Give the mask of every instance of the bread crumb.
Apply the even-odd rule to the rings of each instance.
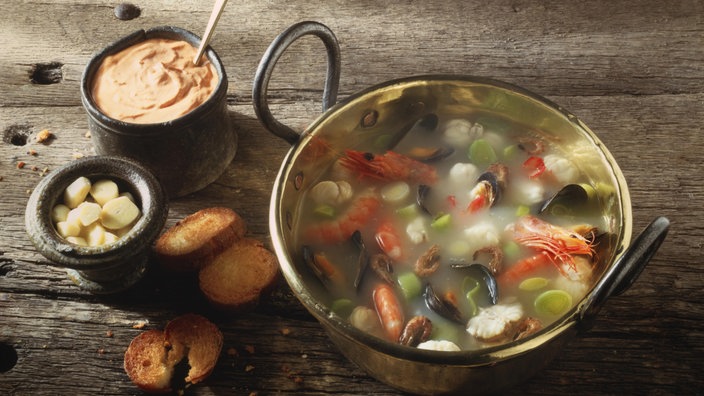
[[[72,154],[72,158],[75,159],[79,159],[84,157],[84,154],[79,152],[75,152]]]
[[[39,170],[38,166],[34,165],[36,166],[32,166],[32,171],[36,171],[35,172]]]
[[[26,153],[29,155],[33,156],[37,156],[38,154],[36,150],[32,149],[31,149]]]
[[[253,354],[255,353],[255,349],[254,346],[250,345],[246,345],[244,348],[249,354]]]
[[[254,370],[256,368],[252,365],[246,365],[245,368],[245,372],[250,372]]]
[[[143,329],[145,327],[146,323],[147,322],[142,321],[140,321],[138,322],[131,327],[134,329]]]
[[[258,392],[254,391],[252,392],[251,393],[250,391],[249,396],[257,396],[258,394]]]
[[[308,355],[304,353],[304,354],[301,355],[301,358],[306,359],[307,359]]]
[[[105,353],[105,349],[101,348],[97,350],[98,354],[102,354],[101,355]]]
[[[4,177],[2,176],[0,176],[0,181],[3,181],[4,179]]]
[[[292,331],[288,328],[285,328],[281,329],[281,334],[285,336],[290,334],[291,332]]]
[[[111,338],[115,335],[114,334],[113,331],[109,330],[107,330],[106,333],[106,337]]]
[[[235,357],[239,355],[236,349],[232,347],[229,347],[226,352],[228,356],[233,357]]]
[[[46,141],[52,137],[53,135],[48,129],[44,129],[37,134],[36,139],[37,143],[42,143]]]
[[[23,161],[18,161],[16,167],[17,165],[17,169],[23,169],[25,167],[26,163]]]
[[[89,131],[87,131],[84,136],[87,138],[91,138],[91,132]]]

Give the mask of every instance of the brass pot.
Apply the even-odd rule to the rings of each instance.
[[[625,179],[615,160],[595,134],[576,117],[548,100],[519,87],[492,79],[466,76],[418,76],[391,81],[368,88],[331,107],[335,100],[339,76],[340,53],[336,38],[328,28],[316,22],[302,22],[291,27],[276,38],[263,57],[256,74],[253,89],[255,111],[263,124],[272,132],[294,144],[283,162],[274,186],[270,208],[270,232],[283,274],[296,296],[320,323],[343,354],[378,380],[404,391],[421,394],[480,394],[497,392],[511,387],[529,378],[560,352],[564,344],[580,332],[589,329],[596,314],[610,296],[622,293],[633,283],[666,236],[670,221],[663,217],[656,218],[637,239],[631,242],[632,226],[631,202]],[[427,113],[463,115],[470,109],[500,115],[545,132],[545,139],[559,141],[566,152],[579,152],[579,168],[610,193],[604,208],[612,237],[608,257],[603,257],[596,284],[577,305],[560,319],[531,337],[502,345],[474,351],[446,352],[422,350],[391,343],[362,332],[334,313],[319,298],[320,288],[306,267],[296,245],[294,232],[303,193],[335,159],[335,152],[366,147],[383,132],[407,128]],[[324,96],[324,113],[300,134],[280,123],[269,112],[266,96],[268,82],[276,61],[290,44],[302,36],[310,34],[322,39],[328,51],[328,73]]]

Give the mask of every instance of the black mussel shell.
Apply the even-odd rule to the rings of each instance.
[[[545,212],[550,212],[551,214],[572,213],[574,209],[582,209],[589,203],[589,194],[581,184],[568,184],[561,189],[551,197],[542,203],[538,210],[539,215]]]
[[[432,113],[427,113],[429,114],[424,115],[417,123],[419,126],[429,131],[434,131],[437,127],[439,122],[439,118],[436,114]]]
[[[491,172],[485,172],[481,174],[477,180],[477,183],[484,183],[487,185],[487,189],[489,193],[489,206],[493,206],[494,204],[500,200],[502,191],[497,175]]]
[[[436,294],[430,283],[427,283],[423,294],[427,307],[445,318],[454,322],[464,325],[466,321],[462,318],[462,315],[455,303],[443,297]]]
[[[355,230],[351,236],[350,239],[355,245],[359,250],[359,253],[357,265],[357,273],[355,277],[354,283],[354,287],[358,288],[366,272],[369,263],[370,257],[362,238],[360,230]]]
[[[316,262],[315,257],[313,251],[311,247],[307,245],[302,245],[302,253],[304,261],[307,266],[315,275],[322,283],[326,280],[326,276],[319,267]]]
[[[465,269],[473,272],[478,273],[485,285],[492,305],[495,305],[498,301],[499,296],[498,283],[495,277],[488,268],[481,264],[475,263],[471,264],[467,263],[453,263],[450,268],[457,269]]]
[[[431,211],[426,207],[426,201],[429,195],[431,190],[430,186],[421,183],[418,187],[416,197],[416,202],[423,212],[432,215]]]

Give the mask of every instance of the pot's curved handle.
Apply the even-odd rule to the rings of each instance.
[[[585,331],[591,328],[597,314],[608,298],[612,296],[618,296],[627,290],[637,278],[658,249],[665,238],[669,229],[669,220],[664,217],[659,217],[652,221],[627,249],[621,257],[595,287],[594,291],[586,301],[581,312],[578,322],[580,331]]]
[[[325,45],[327,54],[327,69],[323,97],[323,113],[335,103],[339,86],[341,62],[341,51],[336,36],[328,27],[318,22],[310,21],[304,21],[291,26],[274,39],[263,56],[259,64],[254,78],[252,95],[254,110],[260,121],[269,131],[293,144],[301,137],[299,133],[275,119],[268,106],[267,94],[269,81],[276,63],[288,47],[298,39],[306,35],[314,35],[320,38]]]

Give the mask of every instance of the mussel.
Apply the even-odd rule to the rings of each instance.
[[[424,184],[420,184],[417,189],[416,202],[423,212],[432,215],[431,211],[430,211],[426,205],[427,199],[431,191],[431,187]]]
[[[467,263],[452,263],[450,268],[457,269],[463,269],[469,272],[472,272],[478,275],[486,288],[491,304],[494,305],[498,302],[499,295],[498,284],[495,277],[488,268],[483,265],[476,263],[469,264]]]
[[[364,276],[370,260],[370,258],[362,237],[360,230],[355,230],[351,236],[350,239],[355,245],[358,249],[359,252],[357,260],[357,271],[354,282],[354,287],[358,288]]]
[[[551,197],[544,201],[540,206],[537,212],[540,214],[547,212],[554,215],[559,215],[572,214],[584,210],[591,201],[591,197],[595,194],[593,187],[585,184],[567,184]]]
[[[470,193],[472,196],[472,203],[469,209],[479,209],[494,206],[501,199],[508,177],[508,169],[504,164],[493,164],[483,173],[477,178],[477,183]]]
[[[315,253],[309,245],[302,245],[302,253],[304,261],[307,266],[322,283],[327,287],[329,282],[337,283],[344,282],[344,276],[327,258],[324,253]]]
[[[395,133],[390,139],[386,145],[386,150],[393,150],[409,132],[417,128],[421,128],[427,131],[434,131],[438,124],[438,116],[433,113],[427,113],[422,116],[402,126],[400,130]]]
[[[427,163],[431,163],[439,161],[444,159],[452,155],[455,151],[453,147],[439,146],[441,147],[421,148],[415,148],[410,150],[406,155],[411,158],[421,162]]]
[[[425,302],[428,308],[445,318],[454,322],[465,325],[466,321],[463,317],[454,298],[451,296],[446,295],[442,296],[436,293],[430,283],[427,283],[423,294]]]

